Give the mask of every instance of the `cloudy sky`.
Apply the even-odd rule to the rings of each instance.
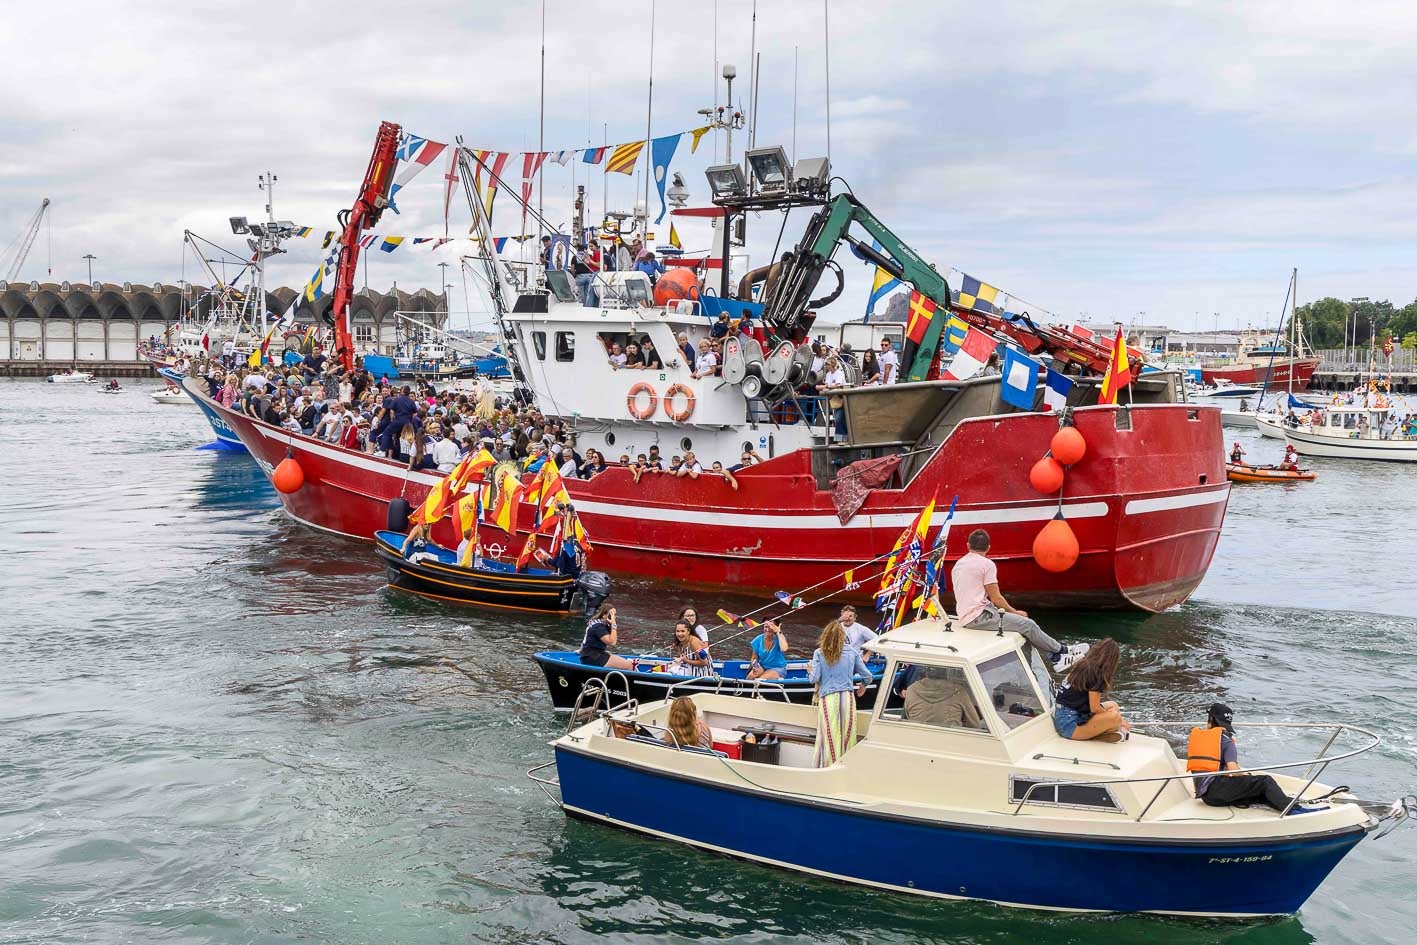
[[[868,206],[940,268],[968,271],[1057,316],[1206,327],[1273,323],[1292,267],[1300,268],[1300,298],[1365,295],[1405,303],[1417,296],[1417,94],[1417,11],[1408,3],[1214,3],[1058,2],[1042,5],[830,0],[831,156],[834,168]],[[540,4],[456,2],[214,5],[122,0],[91,4],[63,1],[12,9],[0,22],[8,78],[0,107],[0,242],[9,243],[45,196],[52,198],[52,230],[41,234],[23,278],[83,279],[85,253],[94,253],[96,279],[173,282],[184,275],[184,228],[234,246],[226,217],[262,215],[259,172],[278,174],[277,216],[326,230],[355,196],[381,118],[422,136],[508,151],[537,149]],[[546,149],[644,137],[652,0],[546,0]],[[653,133],[696,127],[696,110],[715,101],[715,57],[738,66],[735,98],[749,91],[752,0],[718,0],[701,3],[659,3],[655,31]],[[755,39],[762,63],[757,143],[792,145],[796,55],[796,154],[806,157],[828,150],[822,2],[760,2]],[[438,287],[438,261],[450,262],[454,313],[466,310],[456,253],[407,250],[370,259],[370,286]],[[414,182],[378,232],[433,236],[444,229],[439,174],[431,170]],[[297,239],[270,271],[273,284],[301,283],[315,264],[317,245]],[[676,163],[697,199],[707,197],[702,171],[722,144],[709,138],[691,158],[684,144]],[[571,170],[549,166],[544,203],[553,222],[568,221]],[[854,261],[846,266],[852,284],[833,316],[858,317],[870,274]],[[778,236],[779,217],[756,220],[751,247],[764,257]],[[608,204],[627,209],[635,198],[635,179],[611,176]],[[500,199],[495,230],[514,234],[521,222],[513,200]],[[601,210],[605,177],[590,175],[591,208]],[[680,229],[689,249],[708,243],[692,223]],[[467,209],[454,207],[452,229],[466,231]]]

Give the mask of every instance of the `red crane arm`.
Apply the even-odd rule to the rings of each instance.
[[[967,322],[1000,336],[1007,336],[1029,354],[1045,352],[1058,361],[1079,364],[1099,375],[1105,374],[1111,359],[1111,339],[1101,342],[1078,335],[1065,327],[1034,323],[1027,324],[980,313],[951,304],[952,311]],[[1139,375],[1143,360],[1141,352],[1129,347],[1131,374],[1135,377]]]
[[[348,316],[360,251],[359,243],[361,232],[376,225],[383,211],[389,204],[389,194],[393,181],[400,125],[385,121],[379,127],[373,152],[358,198],[351,209],[341,212],[340,221],[343,226],[342,241],[336,276],[331,313],[334,324],[337,355],[346,370],[352,370],[354,362],[354,347]]]

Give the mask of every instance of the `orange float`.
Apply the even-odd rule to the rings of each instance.
[[[629,389],[627,396],[627,409],[633,419],[646,420],[653,416],[660,400],[653,387],[645,382],[638,382]],[[647,393],[650,397],[647,406],[640,408],[639,395],[643,393]]]
[[[1053,520],[1049,521],[1035,538],[1032,548],[1034,558],[1040,567],[1052,573],[1060,573],[1069,570],[1078,560],[1080,553],[1079,543],[1074,532],[1060,511]]]
[[[1064,480],[1065,472],[1062,465],[1051,456],[1044,456],[1030,468],[1029,479],[1032,486],[1041,493],[1048,494],[1057,493],[1062,487]]]
[[[656,305],[663,306],[678,300],[688,300],[693,301],[699,299],[699,287],[697,278],[690,268],[674,268],[660,276],[655,285],[653,296]]]
[[[1050,451],[1054,459],[1064,465],[1074,465],[1082,459],[1086,451],[1086,440],[1075,427],[1066,426],[1061,428],[1054,434],[1050,443]]]
[[[676,422],[684,422],[692,415],[696,401],[694,393],[686,385],[679,383],[675,383],[666,390],[663,399],[664,412],[670,419]],[[672,408],[672,401],[679,393],[685,397],[685,407],[681,410],[677,411]]]
[[[303,486],[305,477],[301,466],[293,456],[289,455],[275,467],[272,476],[272,481],[276,489],[283,494],[290,494],[296,492]]]

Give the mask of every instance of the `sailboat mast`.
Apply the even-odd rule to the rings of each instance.
[[[645,150],[644,210],[642,239],[646,250],[648,250],[648,222],[650,183],[654,175],[652,129],[653,83],[656,2],[651,0],[651,12],[649,58],[647,108]]]
[[[542,0],[541,7],[540,85],[539,100],[539,124],[538,151],[539,162],[537,179],[538,201],[538,249],[541,245],[541,238],[544,233],[543,221],[544,215],[544,158],[545,74],[546,47],[545,40],[545,0]]]

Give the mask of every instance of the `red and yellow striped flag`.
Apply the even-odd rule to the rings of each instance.
[[[606,167],[606,173],[614,172],[629,175],[633,173],[633,169],[646,142],[642,140],[620,145],[616,147],[607,162]]]

